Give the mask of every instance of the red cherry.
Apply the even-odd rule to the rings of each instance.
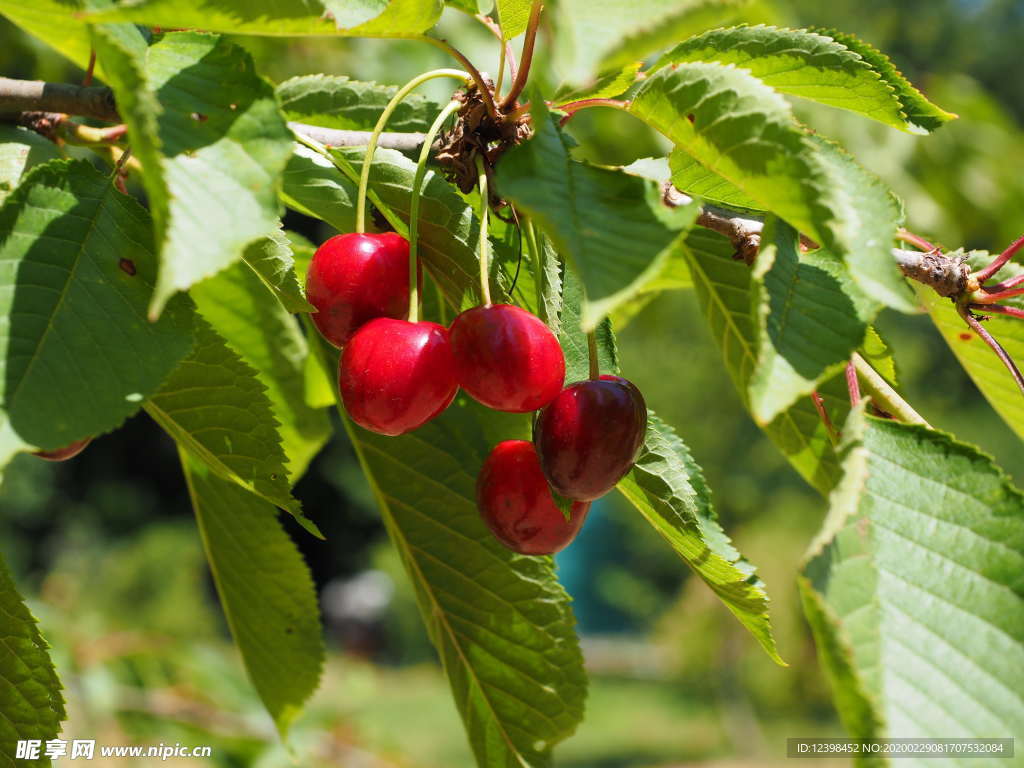
[[[423,321],[417,323],[389,318],[377,318],[367,323],[355,333],[344,349],[339,362],[339,387],[346,410],[356,423],[371,431],[392,436],[412,431],[438,415],[452,402],[458,389],[447,330],[439,324]]]
[[[646,434],[647,414],[645,402],[639,390],[628,380],[616,376],[604,375],[600,379],[577,382],[564,389],[539,415],[534,432],[534,440],[543,470],[552,487],[560,494],[568,498],[591,501],[607,493],[633,466]]]
[[[569,521],[557,505],[545,479],[534,447],[529,441],[509,440],[500,443],[493,449],[481,468],[477,483],[477,503],[483,519],[497,538],[507,547],[519,553],[530,555],[543,555],[552,554],[566,547],[578,534],[591,504],[584,502],[572,502]]]
[[[331,237],[318,248],[312,259],[306,281],[307,299],[318,311],[310,315],[322,335],[335,346],[342,347],[361,326],[377,317],[406,318],[409,307],[409,242],[393,231],[379,234],[349,233]]]
[[[36,451],[33,455],[48,461],[64,461],[74,457],[81,453],[90,442],[92,438],[90,437],[72,443],[62,448],[50,451]]]
[[[558,394],[564,382],[565,366],[563,352],[553,332],[536,316],[518,307],[510,305],[491,305],[472,308],[460,314],[451,325],[450,334],[459,383],[470,396],[487,406],[497,410],[520,413],[540,409]]]

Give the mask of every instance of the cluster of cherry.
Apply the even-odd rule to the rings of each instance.
[[[331,237],[315,252],[307,278],[307,298],[318,311],[311,316],[324,337],[342,350],[339,363],[339,388],[346,411],[357,424],[376,433],[395,436],[415,430],[446,410],[460,388],[484,405],[499,411],[525,413],[540,410],[534,426],[534,441],[510,440],[498,444],[486,459],[478,477],[477,500],[482,517],[499,540],[514,551],[533,555],[550,554],[564,548],[577,535],[592,501],[608,492],[630,470],[645,439],[647,416],[643,396],[631,382],[613,375],[574,383],[564,388],[565,362],[561,346],[549,327],[529,311],[507,304],[478,306],[460,313],[448,328],[430,321],[406,321],[409,309],[409,243],[397,233],[350,234]]]

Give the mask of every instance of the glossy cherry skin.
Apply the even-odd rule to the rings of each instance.
[[[454,398],[458,388],[447,330],[439,324],[423,321],[417,323],[389,318],[377,318],[362,326],[344,347],[339,364],[339,388],[347,412],[356,423],[371,431],[386,435],[400,435],[418,428],[445,410]]]
[[[379,234],[365,233],[351,233],[334,236],[323,243],[314,254],[307,276],[306,285],[307,299],[317,310],[311,317],[322,335],[335,346],[342,347],[362,325],[377,317],[406,318],[409,307],[409,243],[405,238],[393,232]]]
[[[536,410],[551,401],[560,391],[564,381],[565,363],[562,350],[555,335],[539,318],[525,310],[511,305],[478,306],[462,313],[451,324],[450,334],[459,383],[468,394],[483,404],[496,410],[521,413]]]
[[[51,451],[37,451],[32,454],[47,461],[64,461],[74,457],[81,453],[90,442],[92,437],[76,441],[62,448]]]
[[[589,509],[589,503],[572,502],[569,521],[556,504],[543,473],[533,443],[521,440],[509,440],[500,443],[493,449],[480,470],[477,483],[477,502],[481,516],[499,541],[512,550],[527,555],[543,555],[552,554],[564,548],[575,538],[583,523]]]
[[[539,415],[534,430],[534,440],[543,470],[552,487],[561,495],[575,500],[590,501],[608,493],[633,465],[646,435],[647,413],[643,396],[630,381],[616,376],[604,375],[600,379],[577,382],[565,388]]]

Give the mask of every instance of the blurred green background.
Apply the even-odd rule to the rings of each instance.
[[[70,706],[64,738],[95,738],[102,743],[212,744],[216,766],[297,765],[452,768],[472,765],[460,723],[416,612],[414,601],[344,436],[326,447],[296,491],[328,539],[324,543],[290,527],[313,571],[321,596],[330,655],[320,690],[294,728],[290,747],[282,747],[243,672],[212,589],[172,444],[141,415],[67,464],[51,465],[25,455],[14,460],[0,489],[0,546],[53,648]],[[706,474],[725,528],[762,573],[770,591],[779,646],[790,667],[774,666],[739,625],[633,512],[613,499],[597,505],[578,541],[559,557],[560,574],[574,598],[592,681],[586,720],[576,735],[557,749],[558,765],[579,768],[647,768],[688,765],[767,765],[783,763],[786,736],[840,735],[795,591],[792,573],[823,515],[823,505],[746,417],[691,294],[674,292],[653,300],[619,335],[624,371],[687,442]],[[931,99],[962,118],[927,138],[914,137],[835,111],[796,105],[802,117],[841,142],[905,200],[910,227],[947,245],[999,250],[1024,228],[1024,94],[1019,73],[1024,7],[1020,0],[831,0],[783,0],[747,6],[744,19],[830,27],[860,35],[886,52]],[[895,348],[905,395],[932,424],[979,444],[1021,483],[1024,471],[1020,442],[983,401],[926,318],[885,314],[878,325]],[[413,42],[241,39],[271,80],[320,71],[394,83],[446,62],[434,48]],[[581,156],[610,165],[664,152],[664,144],[637,122],[614,111],[591,110],[571,122]],[[5,76],[77,82],[83,74],[6,22],[0,22],[0,70]],[[466,16],[447,11],[442,32],[488,72],[497,67],[493,37]],[[323,225],[289,214],[287,225],[318,241],[331,234]],[[537,71],[554,86],[559,77],[542,62]]]

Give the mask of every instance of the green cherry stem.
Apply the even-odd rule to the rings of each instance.
[[[537,305],[537,314],[545,323],[549,322],[543,298],[545,276],[544,271],[544,253],[538,242],[532,219],[526,219],[523,223],[532,259],[534,271],[535,294]]]
[[[596,335],[596,331],[591,331],[587,333],[589,365],[589,379],[596,380],[600,379],[600,368]]]
[[[411,192],[409,230],[409,321],[415,323],[419,319],[418,264],[418,227],[421,189],[431,148],[437,134],[447,119],[462,106],[461,102],[453,100],[441,111],[425,135],[412,184]]]
[[[910,406],[860,354],[854,353],[851,360],[854,368],[867,394],[871,396],[876,405],[899,420],[912,424],[919,424],[931,428],[927,421]]]
[[[356,232],[365,233],[366,200],[370,169],[380,135],[383,131],[388,120],[397,107],[408,94],[424,82],[443,77],[450,77],[469,83],[472,78],[466,71],[453,69],[437,69],[419,75],[411,80],[396,92],[381,114],[371,134],[360,176],[358,191],[356,211]]]
[[[481,294],[484,306],[492,305],[489,281],[489,241],[488,237],[489,219],[489,197],[487,173],[482,157],[478,155],[476,159],[478,174],[478,181],[481,200],[479,214],[480,222],[479,245],[480,279]]]

